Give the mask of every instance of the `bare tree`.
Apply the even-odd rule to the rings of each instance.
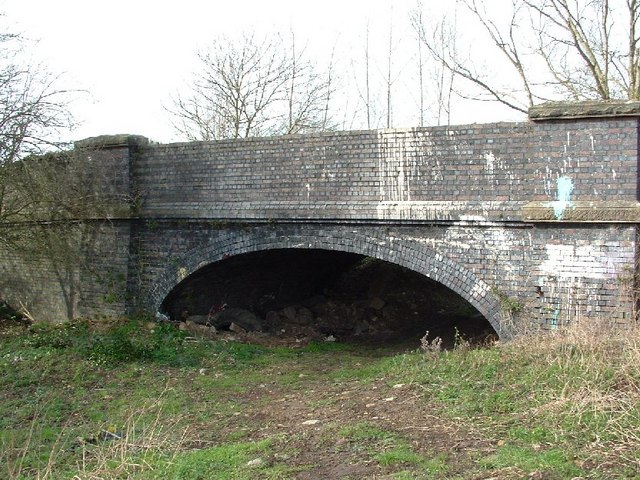
[[[43,65],[29,63],[28,44],[20,35],[4,33],[0,35],[0,251],[4,259],[17,262],[18,270],[11,275],[0,275],[0,297],[10,290],[16,291],[15,284],[23,278],[25,291],[31,288],[28,275],[24,275],[29,266],[38,265],[55,276],[60,286],[69,319],[76,316],[79,296],[81,264],[88,259],[101,227],[94,219],[105,218],[106,210],[116,208],[111,200],[97,193],[96,186],[102,184],[101,172],[112,176],[100,163],[91,162],[91,156],[61,149],[69,146],[56,140],[74,124],[68,108],[69,101],[77,92],[59,88],[60,78],[50,73]],[[3,268],[9,268],[9,264],[3,264]]]
[[[366,111],[367,129],[371,129],[371,88],[370,65],[370,49],[369,51],[370,43],[369,39],[370,29],[369,20],[367,20],[366,30],[365,45],[365,103]]]
[[[424,83],[424,61],[422,41],[419,35],[417,39],[418,63],[418,76],[419,98],[418,106],[419,110],[419,126],[422,127],[425,125],[425,100]],[[422,1],[419,0],[417,4],[417,9],[415,13],[415,20],[418,25],[423,25],[423,8]]]
[[[539,45],[538,52],[545,62],[553,78],[553,84],[560,90],[565,92],[573,98],[597,98],[606,100],[614,98],[637,99],[639,94],[637,77],[638,67],[637,51],[638,47],[638,38],[636,28],[639,13],[637,0],[626,0],[623,8],[620,3],[607,0],[588,1],[568,0],[548,0],[535,2],[528,0],[524,0],[524,5],[535,15],[536,29],[539,35]],[[625,22],[624,15],[628,17]]]
[[[358,107],[354,109],[353,121],[347,125],[351,127],[354,119],[360,115],[362,105],[364,112],[364,128],[369,129],[374,128],[377,124],[377,119],[376,110],[374,105],[372,80],[371,71],[372,58],[370,46],[370,19],[367,18],[364,35],[364,47],[362,52],[363,56],[362,60],[359,58],[352,58],[350,68],[353,72],[353,78],[357,92],[358,102]],[[359,61],[363,62],[362,68],[363,72],[362,79],[359,74],[361,70]]]
[[[435,109],[436,123],[449,125],[451,120],[451,104],[454,87],[454,74],[441,62],[436,62],[433,66],[431,72],[431,76],[436,92],[436,105]],[[439,38],[437,44],[443,54],[445,48],[450,48],[455,57],[455,40],[454,42],[455,34],[456,22],[450,23],[443,19],[435,33]]]
[[[41,65],[33,65],[26,62],[25,41],[21,36],[2,32],[0,36],[0,222],[7,222],[26,208],[25,199],[18,199],[9,194],[9,184],[12,180],[11,175],[16,171],[9,166],[29,154],[35,154],[62,146],[54,139],[59,138],[61,131],[68,129],[73,123],[68,107],[71,91],[58,88],[59,78],[51,74]]]
[[[288,77],[289,84],[286,94],[287,107],[288,111],[286,129],[279,133],[293,134],[327,130],[333,128],[331,117],[331,96],[333,92],[333,51],[332,53],[326,73],[319,73],[306,56],[305,48],[297,51],[295,34],[291,32],[290,54],[288,61]]]
[[[177,96],[170,111],[174,117],[174,127],[190,140],[209,140],[306,132],[327,129],[331,123],[327,114],[326,101],[330,98],[331,78],[318,73],[313,64],[306,58],[304,49],[297,50],[294,35],[290,46],[285,44],[279,36],[259,40],[253,35],[245,35],[238,41],[224,36],[214,43],[211,49],[199,55],[202,69],[193,83],[187,96]]]
[[[496,82],[494,73],[490,72],[469,54],[463,57],[459,55],[460,51],[470,52],[472,47],[458,48],[459,38],[450,32],[457,32],[456,25],[452,25],[446,17],[442,19],[434,25],[429,26],[419,22],[420,18],[414,13],[413,17],[414,25],[428,51],[437,62],[454,76],[466,82],[466,88],[455,90],[460,97],[486,101],[496,101],[524,113],[533,102],[529,95],[530,89],[528,79],[524,72],[519,53],[519,45],[515,42],[520,37],[515,33],[520,24],[519,9],[516,4],[520,0],[512,0],[513,9],[506,26],[499,25],[491,19],[482,0],[459,0],[471,14],[473,20],[485,33],[488,44],[485,48],[494,48],[507,63],[519,73],[519,87],[511,77],[508,83]],[[446,37],[449,42],[443,42]]]
[[[497,102],[517,111],[526,112],[533,104],[552,99],[640,99],[637,24],[640,11],[637,0],[614,2],[607,0],[511,0],[499,4],[482,0],[457,0],[468,15],[467,21],[484,32],[484,41],[474,37],[476,45],[459,46],[460,36],[454,38],[443,48],[433,25],[427,25],[415,10],[412,17],[414,26],[432,57],[461,81],[455,91],[460,97]],[[494,51],[505,66],[500,75],[488,70],[477,58],[481,50],[485,52]],[[473,52],[463,58],[460,51]]]
[[[330,55],[330,56],[326,74],[326,87],[324,92],[325,96],[324,106],[324,110],[322,118],[322,130],[332,130],[336,128],[336,124],[331,115],[332,109],[332,103],[335,92],[335,88],[334,84],[336,75],[334,71],[335,53],[335,43]]]
[[[73,123],[68,107],[70,91],[58,88],[59,78],[48,72],[44,66],[25,63],[24,41],[19,35],[3,34],[0,37],[0,163],[11,162],[25,154],[40,152],[45,148],[59,144],[52,139],[57,137],[61,131],[69,128]]]
[[[392,87],[395,80],[392,73],[393,67],[394,48],[393,27],[393,8],[391,5],[390,10],[390,14],[387,57],[387,69],[385,77],[386,97],[386,128],[391,128],[392,124]]]

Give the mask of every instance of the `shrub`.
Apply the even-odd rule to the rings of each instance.
[[[67,322],[59,324],[37,323],[31,326],[29,334],[25,339],[25,345],[35,348],[45,348],[47,347],[59,349],[67,348],[77,343],[79,337],[85,337],[88,331],[88,327],[86,323],[82,322]]]

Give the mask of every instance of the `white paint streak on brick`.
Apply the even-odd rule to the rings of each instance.
[[[406,145],[406,138],[403,134],[396,137],[389,137],[390,133],[380,132],[378,136],[378,170],[380,189],[380,195],[381,201],[395,201],[402,202],[411,200],[411,189],[412,173],[418,170],[416,164],[416,158],[406,153],[411,151],[411,145]]]
[[[460,220],[462,221],[477,222],[483,222],[487,221],[487,220],[486,216],[478,215],[460,215]]]
[[[615,277],[617,273],[615,265],[607,254],[601,250],[589,245],[580,246],[559,244],[545,245],[546,255],[546,259],[540,266],[540,274],[567,280],[580,278],[599,279],[611,278]]]
[[[467,211],[468,207],[465,203],[450,201],[441,201],[437,202],[429,201],[424,202],[418,201],[381,201],[376,207],[377,215],[378,219],[430,220],[454,220],[459,218],[462,212]]]
[[[441,201],[381,201],[376,204],[376,218],[380,220],[451,220],[474,223],[491,222],[491,215],[495,215],[504,205],[499,201],[494,202],[488,201],[471,205],[464,202],[443,200]]]
[[[493,176],[495,170],[496,158],[493,152],[489,152],[484,155],[484,156],[486,164],[487,170],[489,173],[489,175]]]

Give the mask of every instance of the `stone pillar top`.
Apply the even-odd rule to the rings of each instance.
[[[531,107],[528,112],[529,120],[536,121],[588,118],[627,117],[640,117],[640,101],[611,100],[607,101],[601,100],[589,100],[573,102],[568,101],[554,102],[548,102]]]
[[[148,138],[140,135],[124,134],[117,134],[115,135],[104,135],[88,138],[74,142],[75,147],[80,148],[88,148],[99,149],[125,147],[139,147],[147,145],[150,143]]]

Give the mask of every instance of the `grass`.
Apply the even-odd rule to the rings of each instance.
[[[519,445],[509,444],[501,447],[493,454],[479,461],[480,465],[487,469],[515,468],[525,472],[531,472],[544,471],[554,475],[558,478],[568,479],[578,477],[584,473],[582,469],[575,465],[569,455],[560,449],[556,448],[544,449],[537,449]]]
[[[487,468],[514,466],[529,471],[543,470],[556,479],[570,478],[585,473],[576,465],[591,464],[599,465],[619,464],[630,478],[640,478],[638,430],[640,423],[640,338],[638,330],[613,329],[595,322],[589,325],[576,325],[559,332],[547,332],[517,339],[509,343],[486,349],[470,349],[464,346],[450,351],[406,355],[397,358],[390,376],[406,381],[408,376],[422,390],[425,398],[436,401],[446,414],[471,420],[477,428],[500,439],[501,444],[495,453],[479,463]]]
[[[235,399],[265,381],[264,371],[281,362],[297,363],[301,356],[309,357],[308,361],[315,365],[314,357],[345,351],[344,345],[313,345],[300,349],[268,348],[234,342],[216,342],[193,338],[169,325],[150,325],[142,320],[126,320],[97,331],[86,322],[34,326],[26,333],[0,337],[0,478],[91,478],[93,474],[107,478],[122,478],[164,472],[172,478],[201,478],[183,466],[203,458],[220,472],[234,472],[232,478],[254,478],[258,471],[262,478],[287,478],[288,467],[275,464],[245,471],[242,455],[229,455],[230,449],[251,453],[251,443],[234,443],[242,438],[241,414],[246,406]],[[184,441],[186,435],[203,445],[218,444],[222,437],[231,443],[191,451]],[[126,434],[113,442],[92,441],[111,428]],[[281,384],[294,384],[297,374],[279,376]],[[226,466],[215,467],[211,461],[217,456],[228,459]],[[223,473],[211,473],[203,478],[226,478]],[[255,454],[266,449],[268,445],[257,442]],[[232,422],[234,429],[223,433]]]
[[[34,326],[29,330],[0,335],[0,477],[12,480],[36,478],[177,478],[287,479],[312,466],[307,459],[298,461],[310,440],[308,431],[277,434],[251,415],[251,406],[284,402],[291,392],[302,392],[314,412],[340,408],[343,397],[334,394],[323,396],[323,391],[359,390],[383,383],[390,386],[402,384],[429,405],[430,412],[465,426],[490,449],[467,452],[462,465],[459,455],[414,442],[405,430],[386,427],[372,421],[354,420],[324,432],[327,448],[332,446],[337,435],[347,445],[334,450],[350,461],[369,463],[394,478],[524,478],[538,471],[549,480],[579,477],[593,479],[640,478],[640,338],[638,330],[615,330],[595,324],[575,326],[562,332],[550,332],[475,350],[462,343],[447,352],[426,344],[425,349],[404,354],[376,356],[376,351],[339,344],[314,344],[298,349],[273,348],[194,338],[168,325],[151,325],[142,320],[127,320],[97,329],[90,322]]]
[[[361,422],[354,424],[348,425],[338,430],[341,436],[348,440],[352,449],[364,450],[379,464],[386,467],[413,467],[414,474],[419,474],[421,478],[442,478],[447,469],[446,456],[442,454],[431,456],[426,455],[415,450],[403,436],[383,429],[368,422]],[[398,472],[405,476],[406,473]]]
[[[230,443],[218,446],[179,453],[169,458],[165,457],[156,467],[150,475],[145,473],[144,478],[163,479],[169,478],[174,479],[209,480],[213,478],[223,480],[251,480],[257,477],[268,479],[285,479],[296,470],[280,464],[268,465],[262,458],[269,453],[270,442],[267,440],[258,442]]]

